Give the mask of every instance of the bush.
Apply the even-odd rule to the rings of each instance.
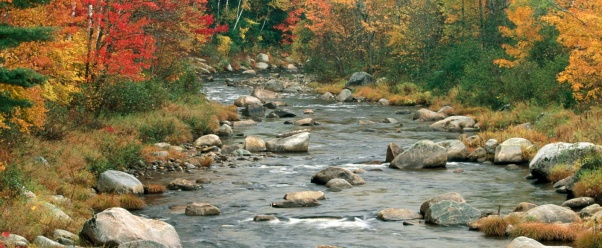
[[[132,194],[124,194],[119,197],[119,203],[120,207],[121,207],[128,210],[139,210],[143,209],[146,205],[144,201],[140,198]]]
[[[154,81],[134,82],[126,81],[124,82],[118,82],[111,84],[103,84],[98,91],[101,96],[100,109],[105,112],[111,112],[124,114],[127,113],[144,112],[160,108],[164,104],[167,99],[167,92],[161,83]]]
[[[602,198],[602,168],[598,168],[596,169],[588,169],[580,170],[578,174],[578,180],[575,184],[573,188],[573,192],[574,192],[576,196],[583,197],[592,197],[598,199]]]
[[[598,232],[591,232],[581,235],[579,235],[576,240],[575,243],[576,248],[602,248],[602,233]]]
[[[9,164],[4,171],[0,171],[0,201],[5,198],[12,198],[16,197],[20,193],[24,186],[27,178],[26,179],[25,175],[22,170],[18,165],[14,164]]]
[[[139,137],[143,143],[152,143],[161,142],[165,141],[166,137],[173,135],[176,131],[176,127],[173,121],[158,121],[151,123],[146,123],[139,128]]]

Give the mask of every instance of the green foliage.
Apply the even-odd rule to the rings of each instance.
[[[164,103],[166,101],[167,95],[166,89],[159,83],[151,80],[152,81],[136,82],[127,81],[125,82],[117,82],[113,84],[103,84],[99,90],[99,95],[102,96],[99,106],[102,111],[118,113],[124,114],[129,113],[144,112],[160,108]]]
[[[488,106],[494,108],[500,108],[504,103],[504,94],[506,93],[499,88],[502,84],[499,77],[501,74],[502,69],[496,65],[491,61],[504,55],[502,51],[498,49],[484,52],[476,62],[470,63],[465,66],[464,76],[460,80],[459,84],[460,88],[460,93],[458,96],[458,100],[468,105],[475,106]]]
[[[4,24],[0,24],[0,49],[4,49],[18,46],[19,44],[24,42],[39,41],[43,41],[50,40],[52,37],[53,28],[42,27],[28,28],[24,28],[8,26]]]
[[[17,164],[11,164],[7,166],[6,170],[0,172],[0,190],[3,196],[11,198],[16,197],[20,193],[24,186],[26,182],[27,176],[26,178],[23,172]]]
[[[464,75],[464,69],[467,64],[474,62],[480,57],[483,51],[476,40],[469,40],[467,41],[449,46],[444,46],[440,48],[443,51],[440,59],[437,64],[437,68],[430,73],[427,85],[430,89],[445,93],[458,84],[458,80]]]
[[[203,86],[203,85],[194,71],[189,65],[183,65],[180,71],[178,79],[172,82],[168,83],[164,83],[165,88],[169,89],[169,96],[170,100],[176,100],[184,95],[191,94],[196,94],[200,92]]]
[[[149,143],[164,142],[169,135],[173,135],[176,131],[176,127],[173,121],[164,121],[158,120],[151,123],[146,123],[139,128],[139,137],[143,143]]]
[[[126,169],[135,164],[142,159],[141,154],[142,146],[136,142],[126,143],[120,143],[119,138],[113,135],[106,134],[101,136],[98,147],[101,156],[87,156],[86,160],[89,170],[96,176],[107,170],[111,170]]]

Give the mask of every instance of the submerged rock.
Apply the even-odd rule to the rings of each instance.
[[[316,199],[312,198],[303,198],[305,199],[287,200],[280,202],[274,202],[270,205],[275,208],[287,208],[308,207],[313,207],[321,205]]]
[[[361,185],[366,183],[361,177],[346,169],[338,167],[329,167],[322,170],[317,173],[311,178],[311,182],[317,184],[323,185],[327,184],[331,180],[337,178],[344,179],[352,185]]]
[[[392,208],[388,208],[383,210],[382,210],[377,214],[377,218],[381,220],[390,221],[400,221],[416,219],[422,219],[423,217],[422,215],[416,212],[410,210],[404,209]]]

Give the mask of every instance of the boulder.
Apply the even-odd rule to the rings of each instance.
[[[157,148],[166,150],[170,148],[172,146],[168,143],[164,142],[159,142],[161,143],[156,143],[152,145],[156,147],[157,147]]]
[[[79,240],[79,236],[75,234],[65,230],[61,229],[55,229],[53,232],[52,238],[55,240],[64,239],[69,239],[74,241],[78,241]]]
[[[544,245],[533,239],[527,237],[521,236],[512,240],[506,247],[507,248],[572,248],[569,246],[548,246]]]
[[[490,139],[486,141],[484,149],[489,154],[495,154],[496,149],[499,145],[499,142],[495,139]]]
[[[389,106],[390,104],[389,100],[384,98],[381,98],[377,103],[380,105],[385,106]]]
[[[294,200],[301,199],[310,198],[318,200],[322,200],[326,199],[325,194],[321,191],[302,191],[300,192],[292,192],[285,194],[284,199],[287,200]]]
[[[321,205],[316,199],[312,198],[303,198],[305,199],[287,200],[280,202],[275,202],[271,203],[271,206],[275,208],[287,208],[308,207],[313,207]]]
[[[225,124],[222,125],[222,126],[215,130],[215,134],[219,136],[220,137],[229,137],[233,135],[233,131],[232,129],[229,125]]]
[[[238,107],[245,107],[249,105],[253,105],[258,106],[263,105],[263,102],[259,99],[257,97],[251,96],[241,96],[234,101],[234,105]]]
[[[304,132],[284,138],[273,139],[266,142],[266,147],[269,152],[308,152],[310,133],[308,132]]]
[[[567,207],[573,209],[581,209],[591,205],[595,204],[595,199],[591,197],[577,197],[579,198],[575,198],[568,200],[561,204],[562,207]]]
[[[275,99],[284,98],[284,96],[280,94],[270,90],[259,88],[255,88],[251,94],[251,96],[255,97],[261,100],[270,99]]]
[[[257,136],[247,136],[245,139],[244,143],[245,145],[245,149],[250,152],[263,152],[267,150],[265,141],[264,140]]]
[[[288,109],[277,109],[272,112],[272,113],[277,116],[281,118],[287,118],[296,117],[296,114],[292,111]]]
[[[265,115],[265,109],[262,105],[248,104],[241,112],[242,116],[259,117],[264,117]]]
[[[393,118],[385,118],[383,121],[383,123],[387,123],[396,124],[400,122],[397,119]]]
[[[468,151],[466,145],[462,142],[458,140],[447,140],[439,142],[435,143],[446,148],[447,156],[447,160],[450,161],[464,161],[468,160]]]
[[[333,179],[338,178],[346,180],[349,184],[354,185],[361,185],[366,183],[361,177],[346,169],[339,167],[329,167],[322,170],[317,173],[311,178],[311,182],[320,185],[324,185]]]
[[[430,125],[430,129],[436,131],[461,131],[465,128],[470,128],[474,127],[475,123],[476,123],[475,120],[469,117],[465,116],[452,116],[436,122]]]
[[[182,247],[178,234],[172,226],[162,221],[153,219],[148,219],[134,215],[122,208],[111,208],[95,215],[95,217],[87,221],[80,232],[80,236],[89,241],[94,245],[112,247],[128,242],[145,240],[157,242],[166,246],[175,248]]]
[[[407,150],[397,156],[391,161],[390,166],[391,168],[402,169],[413,169],[432,168],[436,168],[445,167],[447,160],[447,153],[446,148],[436,144],[433,141],[423,140],[418,142],[413,145]]]
[[[100,174],[97,184],[97,188],[99,192],[106,193],[115,193],[124,194],[128,193],[139,194],[143,194],[144,192],[143,184],[134,176],[124,172],[113,170],[108,170]]]
[[[302,126],[314,126],[316,124],[314,120],[311,118],[303,118],[305,119],[300,119],[293,122],[295,124],[293,125]]]
[[[314,114],[314,111],[311,109],[305,109],[303,112],[303,114]]]
[[[495,152],[494,163],[499,164],[505,164],[514,163],[518,164],[528,162],[528,158],[523,155],[523,151],[527,149],[531,149],[532,143],[526,139],[522,138],[510,138],[502,143],[497,147]]]
[[[539,149],[535,156],[529,164],[529,169],[531,170],[531,174],[537,179],[544,180],[548,180],[548,177],[553,167],[558,166],[562,166],[569,170],[573,163],[588,152],[596,148],[594,144],[586,142],[573,143],[575,144],[558,142],[559,143],[554,143],[548,144]]]
[[[356,72],[354,73],[353,73],[349,80],[346,84],[345,87],[364,86],[371,85],[374,81],[373,77],[369,74],[365,72]]]
[[[424,108],[417,110],[413,117],[413,120],[420,121],[437,121],[442,120],[446,118],[446,115],[442,113],[438,113]]]
[[[256,71],[251,69],[247,69],[249,70],[245,70],[241,73],[243,74],[254,75],[256,75]]]
[[[416,212],[410,210],[404,209],[392,208],[388,208],[378,212],[377,217],[378,219],[386,221],[399,221],[417,219],[422,219],[423,217],[422,215]]]
[[[196,147],[209,147],[214,146],[221,147],[222,145],[221,139],[217,135],[213,134],[210,134],[202,136],[195,140],[194,145]]]
[[[329,92],[325,92],[327,93],[322,94],[320,97],[321,100],[330,101],[331,101],[335,100],[335,96],[331,93]]]
[[[458,193],[454,192],[450,192],[448,193],[447,193],[435,196],[424,202],[422,204],[420,208],[420,212],[421,214],[425,214],[430,207],[434,204],[444,200],[455,201],[460,203],[464,203],[466,202],[462,196]]]
[[[238,127],[253,126],[258,124],[255,121],[251,120],[243,120],[241,121],[236,121],[232,122],[232,124],[234,128]]]
[[[35,247],[54,248],[61,248],[66,247],[65,245],[61,244],[60,243],[43,236],[38,236],[34,239],[33,244]]]
[[[177,178],[168,183],[167,188],[171,190],[175,190],[192,191],[196,190],[200,188],[200,185],[198,185],[191,181],[184,179],[181,178]]]
[[[336,96],[335,100],[339,102],[349,102],[353,101],[353,99],[352,92],[348,89],[344,89]]]
[[[273,215],[258,215],[253,218],[253,221],[257,222],[268,221],[277,221],[278,219]]]
[[[586,207],[582,209],[581,210],[579,213],[580,217],[583,218],[591,217],[592,216],[598,212],[602,211],[602,207],[598,204],[593,204],[591,205]]]
[[[201,216],[218,215],[222,212],[216,207],[208,203],[199,203],[193,202],[195,203],[188,204],[186,207],[185,211],[185,215],[190,216]]]
[[[473,152],[468,155],[468,160],[474,162],[485,162],[487,159],[487,153],[485,149],[480,147],[476,149]]]
[[[470,205],[464,202],[460,202],[448,200],[444,200],[434,204],[426,211],[425,216],[425,221],[428,223],[445,226],[454,225],[465,225],[469,223],[477,220],[481,217],[482,213],[478,210]]]
[[[272,80],[269,80],[263,85],[266,90],[269,90],[275,92],[281,92],[286,88],[286,84],[283,81],[275,79],[270,79]]]
[[[403,148],[394,143],[390,143],[387,148],[386,157],[385,163],[386,162],[391,162],[396,157],[400,154],[404,152]]]
[[[293,64],[287,64],[284,68],[286,71],[291,72],[297,72],[298,70],[298,68]]]
[[[283,138],[292,136],[298,134],[306,132],[310,132],[312,130],[308,129],[302,129],[300,130],[296,130],[284,133],[278,134],[277,137],[279,138]]]
[[[526,212],[538,206],[538,205],[531,203],[526,202],[522,202],[518,204],[513,211],[514,212]]]
[[[339,190],[353,188],[353,187],[347,180],[340,178],[335,178],[330,180],[326,183],[326,187],[330,189],[334,189]]]
[[[443,106],[438,112],[437,110],[437,113],[441,113],[447,115],[445,116],[450,116],[454,115],[455,111],[454,108],[448,105],[445,105],[447,106]]]
[[[269,101],[271,102],[267,102],[263,105],[265,108],[272,109],[276,109],[283,106],[288,106],[288,104],[284,102],[280,101]]]
[[[259,53],[256,57],[256,61],[258,62],[262,62],[269,63],[270,59],[269,61],[269,57],[268,55],[263,53]]]
[[[119,248],[170,248],[160,243],[154,241],[144,240],[140,240],[138,241],[133,241],[120,244],[116,247]]]
[[[257,69],[261,71],[262,70],[266,70],[270,68],[269,64],[268,64],[264,62],[259,62],[255,64],[255,69]]]
[[[552,204],[546,204],[531,209],[526,212],[526,217],[524,218],[529,218],[529,220],[546,223],[553,223],[557,222],[566,223],[572,223],[580,220],[580,216],[571,209]]]
[[[358,123],[360,125],[371,125],[376,124],[375,122],[368,120],[359,120]]]

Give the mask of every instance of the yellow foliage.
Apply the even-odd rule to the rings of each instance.
[[[543,38],[539,33],[541,26],[536,17],[534,16],[535,12],[528,4],[529,4],[527,0],[513,0],[510,6],[506,11],[508,19],[517,27],[513,29],[503,26],[499,26],[500,33],[505,37],[513,38],[516,42],[516,45],[503,44],[502,46],[508,54],[516,60],[512,61],[505,59],[498,59],[493,62],[502,67],[512,67],[526,59],[530,51],[534,46],[537,41],[541,41]]]
[[[230,37],[221,35],[217,35],[218,42],[218,46],[217,49],[220,55],[220,56],[227,57],[230,51],[230,47],[232,43],[232,41]]]

